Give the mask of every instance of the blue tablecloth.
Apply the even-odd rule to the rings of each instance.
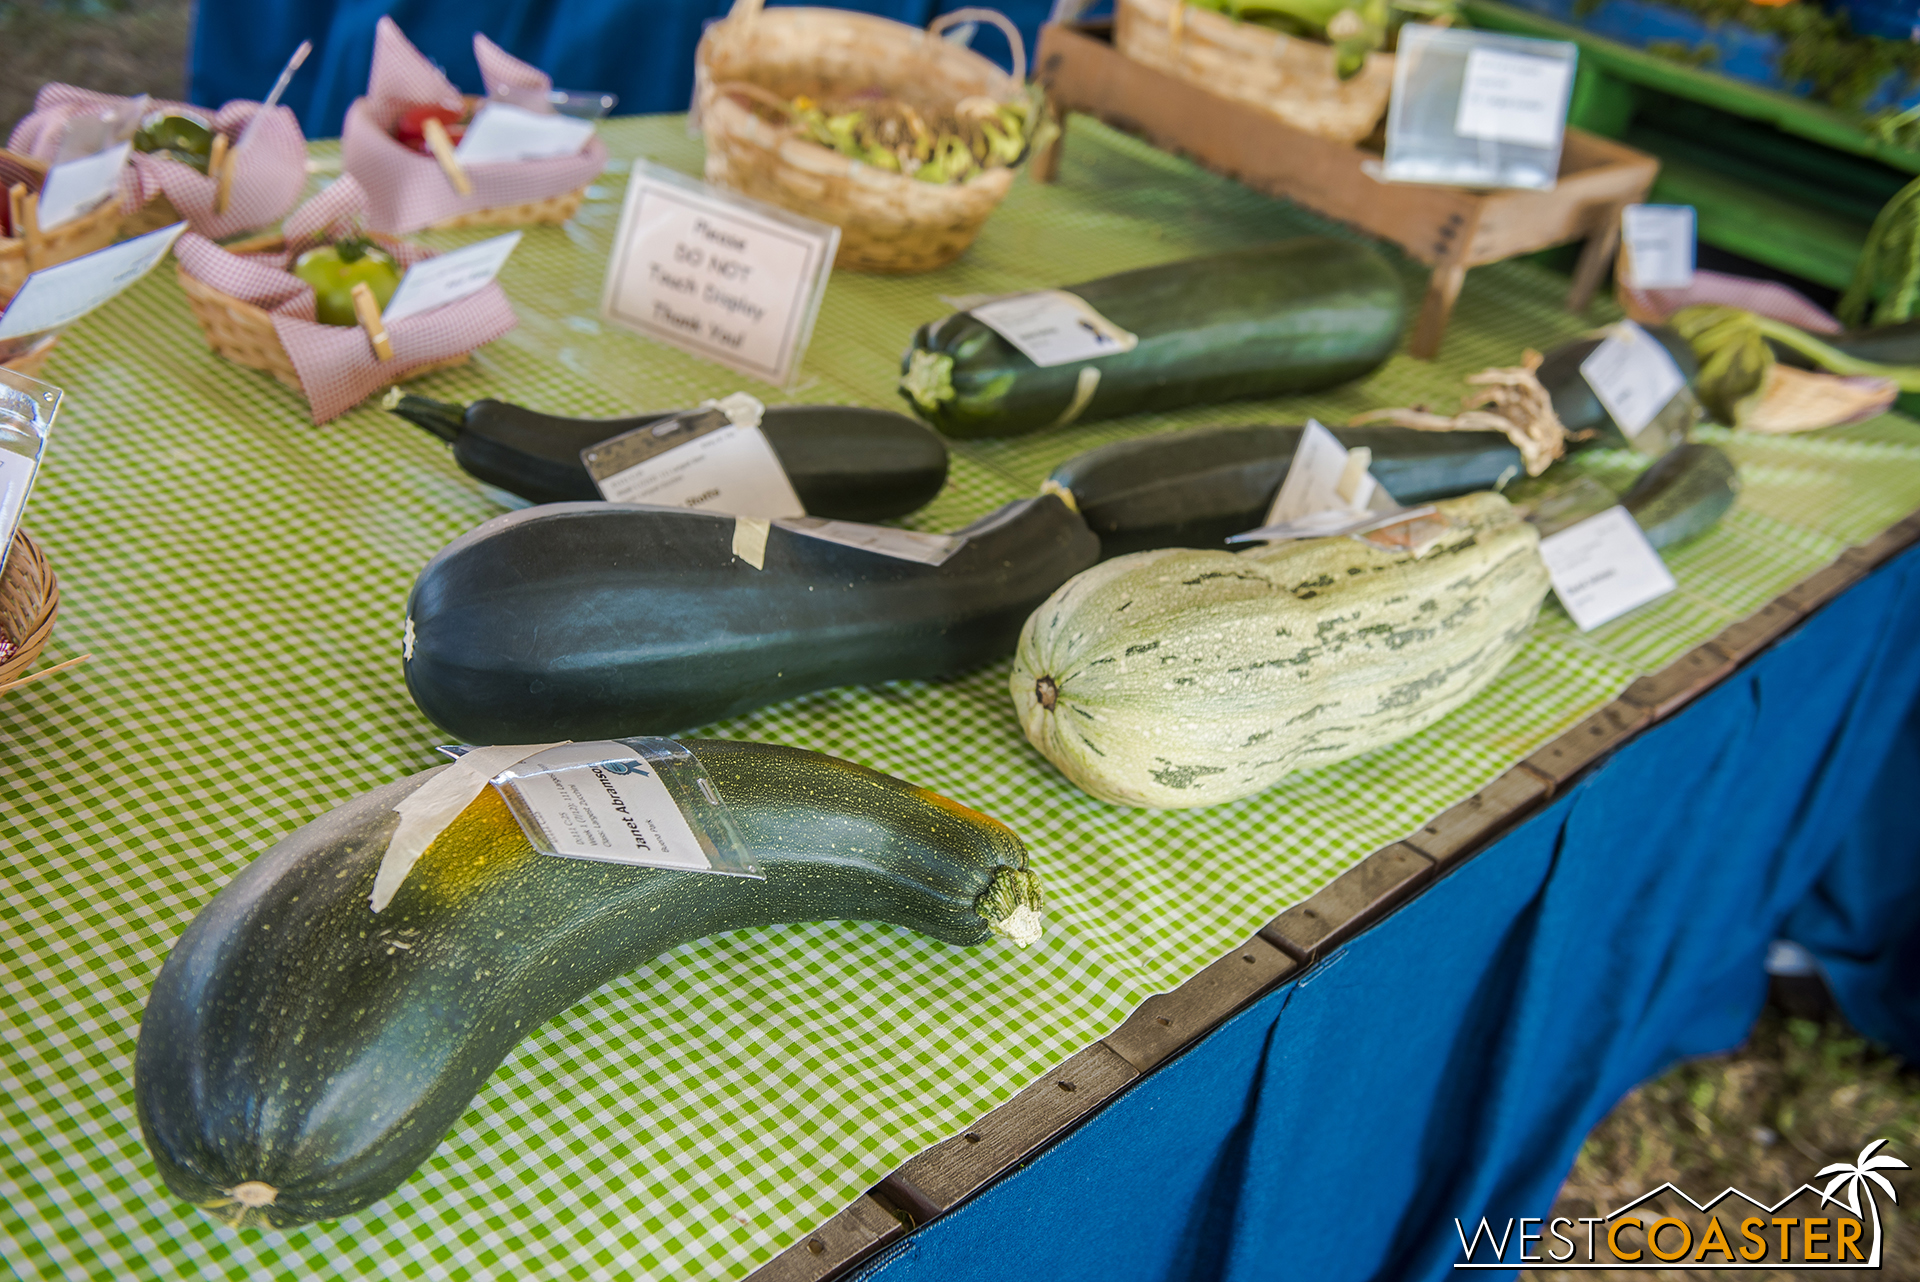
[[[484,93],[472,50],[472,33],[481,31],[509,52],[549,73],[557,88],[617,93],[620,115],[684,111],[692,99],[694,51],[706,23],[725,15],[733,0],[480,0],[456,4],[441,0],[281,0],[269,6],[241,0],[198,0],[189,64],[189,99],[211,107],[236,98],[258,99],[267,92],[285,59],[303,38],[313,40],[315,50],[282,99],[296,112],[308,137],[338,136],[348,104],[366,91],[377,19],[389,13],[409,39],[467,93]],[[835,5],[923,26],[939,14],[965,7],[965,0],[858,0]],[[1046,0],[1006,0],[993,5],[1020,26],[1030,53],[1051,7]],[[981,27],[975,48],[1008,66],[1007,42],[995,28]]]
[[[1732,1049],[1745,1037],[1765,1000],[1765,948],[1781,935],[1806,943],[1823,962],[1845,1012],[1861,1030],[1920,1063],[1920,816],[1910,802],[1920,767],[1920,551],[1886,565],[1686,711],[1644,734],[1518,829],[1295,981],[1268,995],[1181,1058],[1147,1078],[1038,1160],[891,1249],[861,1274],[885,1282],[1174,1279],[1441,1280],[1461,1257],[1454,1221],[1545,1215],[1586,1134],[1627,1091],[1682,1058]]]

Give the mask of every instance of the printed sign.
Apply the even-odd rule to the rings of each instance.
[[[37,218],[41,229],[48,230],[79,217],[115,194],[121,172],[133,147],[130,139],[93,154],[50,167],[39,193]]]
[[[471,120],[453,154],[464,166],[534,160],[576,155],[595,133],[595,122],[552,112],[538,112],[504,102],[486,102]]]
[[[636,162],[605,284],[601,310],[608,319],[765,381],[783,386],[795,377],[811,333],[840,236],[839,228],[720,191],[655,166]]]
[[[1638,437],[1687,383],[1673,357],[1659,341],[1631,321],[1622,321],[1582,363],[1580,371],[1604,407],[1629,438]]]
[[[1676,589],[1676,582],[1627,509],[1617,506],[1542,539],[1540,549],[1555,592],[1578,628],[1585,632]]]
[[[32,273],[0,314],[0,341],[51,330],[71,323],[106,302],[141,278],[166,255],[188,224],[179,223]]]
[[[457,301],[479,291],[494,280],[521,239],[522,233],[515,231],[417,262],[407,269],[382,314],[389,324]]]
[[[545,854],[643,866],[683,868],[705,872],[713,869],[707,854],[653,764],[630,746],[611,741],[557,746],[526,757],[493,779],[524,828],[530,822],[537,828]]]
[[[1572,64],[1562,59],[1520,54],[1487,46],[1469,50],[1454,129],[1459,136],[1557,149],[1564,129]]]
[[[1078,296],[1063,290],[1045,290],[999,299],[973,307],[970,314],[1003,337],[1041,368],[1073,363],[1133,350],[1138,337],[1112,323]]]
[[[1628,205],[1623,212],[1622,235],[1629,287],[1643,289],[1685,288],[1693,283],[1696,254],[1696,221],[1694,207],[1682,205]]]
[[[61,390],[15,371],[0,368],[0,570],[4,565],[44,453],[45,444],[63,397]]]
[[[679,507],[761,519],[805,516],[805,510],[764,433],[751,422],[735,422],[719,410],[706,410],[643,426],[584,450],[581,456],[603,497],[613,502]]]

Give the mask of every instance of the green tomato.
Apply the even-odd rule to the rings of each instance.
[[[356,283],[366,283],[383,310],[399,284],[402,271],[387,252],[365,240],[349,240],[310,249],[301,254],[294,265],[293,274],[313,287],[316,295],[316,319],[321,323],[339,326],[355,326],[358,322],[351,291]]]

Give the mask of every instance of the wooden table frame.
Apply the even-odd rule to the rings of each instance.
[[[1370,173],[1379,155],[1294,129],[1273,116],[1122,56],[1110,43],[1105,25],[1055,25],[1043,28],[1035,67],[1064,129],[1061,139],[1031,160],[1036,181],[1055,180],[1068,112],[1084,112],[1264,193],[1285,199],[1400,246],[1411,258],[1434,269],[1408,350],[1419,359],[1436,357],[1469,268],[1578,240],[1586,241],[1566,300],[1570,311],[1582,311],[1599,287],[1615,251],[1623,207],[1644,200],[1659,170],[1656,158],[1576,128],[1566,130],[1558,184],[1552,191],[1482,190],[1380,181]]]

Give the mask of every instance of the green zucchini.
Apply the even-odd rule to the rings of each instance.
[[[564,504],[521,510],[484,524],[438,553],[417,578],[408,603],[406,685],[422,712],[456,735],[475,743],[516,743],[670,733],[824,687],[946,675],[1010,653],[1026,615],[1057,586],[1098,559],[1099,541],[1058,498],[1046,496],[1009,505],[955,534],[965,542],[940,566],[899,559],[771,527],[761,570],[733,554],[734,520],[696,511],[609,504]]]
[[[436,771],[365,793],[286,837],[235,877],[192,921],[158,973],[142,1019],[133,1072],[137,1120],[165,1184],[177,1195],[234,1225],[281,1228],[353,1214],[395,1190],[433,1150],[510,1051],[545,1022],[611,980],[679,945],[714,933],[791,922],[844,919],[888,922],[957,945],[980,944],[996,932],[1029,943],[1038,929],[1039,893],[1021,839],[999,822],[910,783],[822,754],[760,743],[689,741],[765,880],[580,861],[535,853],[495,790],[487,787],[423,854],[384,911],[372,913],[368,895],[397,818],[392,808]]]
[[[1599,337],[1588,337],[1564,343],[1547,353],[1535,375],[1550,395],[1555,413],[1572,438],[1570,448],[1589,445],[1610,448],[1631,448],[1627,438],[1594,393],[1580,367],[1604,339]],[[1668,326],[1644,326],[1648,333],[1659,341],[1673,357],[1682,374],[1691,386],[1700,368],[1689,342]]]
[[[1740,487],[1738,471],[1730,457],[1716,447],[1701,443],[1686,443],[1669,451],[1643,472],[1632,487],[1619,499],[1657,550],[1678,544],[1709,530],[1733,505]]]
[[[897,413],[861,407],[828,405],[768,406],[760,425],[808,514],[831,519],[875,522],[907,515],[928,503],[942,489],[949,465],[945,441],[917,421]],[[392,411],[452,444],[455,461],[473,477],[536,503],[598,500],[601,496],[580,458],[582,451],[621,433],[686,412],[670,411],[609,420],[559,417],[488,398],[463,406],[403,394]]]
[[[1246,426],[1180,432],[1113,443],[1084,452],[1055,468],[1044,488],[1070,493],[1081,516],[1101,540],[1102,558],[1164,547],[1222,548],[1229,536],[1261,526],[1284,479],[1303,429],[1297,427]],[[1432,432],[1396,427],[1334,428],[1334,436],[1349,449],[1364,447],[1372,452],[1371,472],[1397,501],[1408,506],[1498,486],[1523,471],[1520,452],[1498,432]]]
[[[1021,435],[1072,422],[1319,389],[1357,378],[1378,366],[1396,349],[1406,317],[1400,278],[1375,249],[1353,241],[1308,237],[1132,271],[1066,287],[1109,320],[1139,338],[1133,350],[1081,362],[1041,368],[967,311],[920,327],[903,357],[901,393],[921,416],[950,438]]]

